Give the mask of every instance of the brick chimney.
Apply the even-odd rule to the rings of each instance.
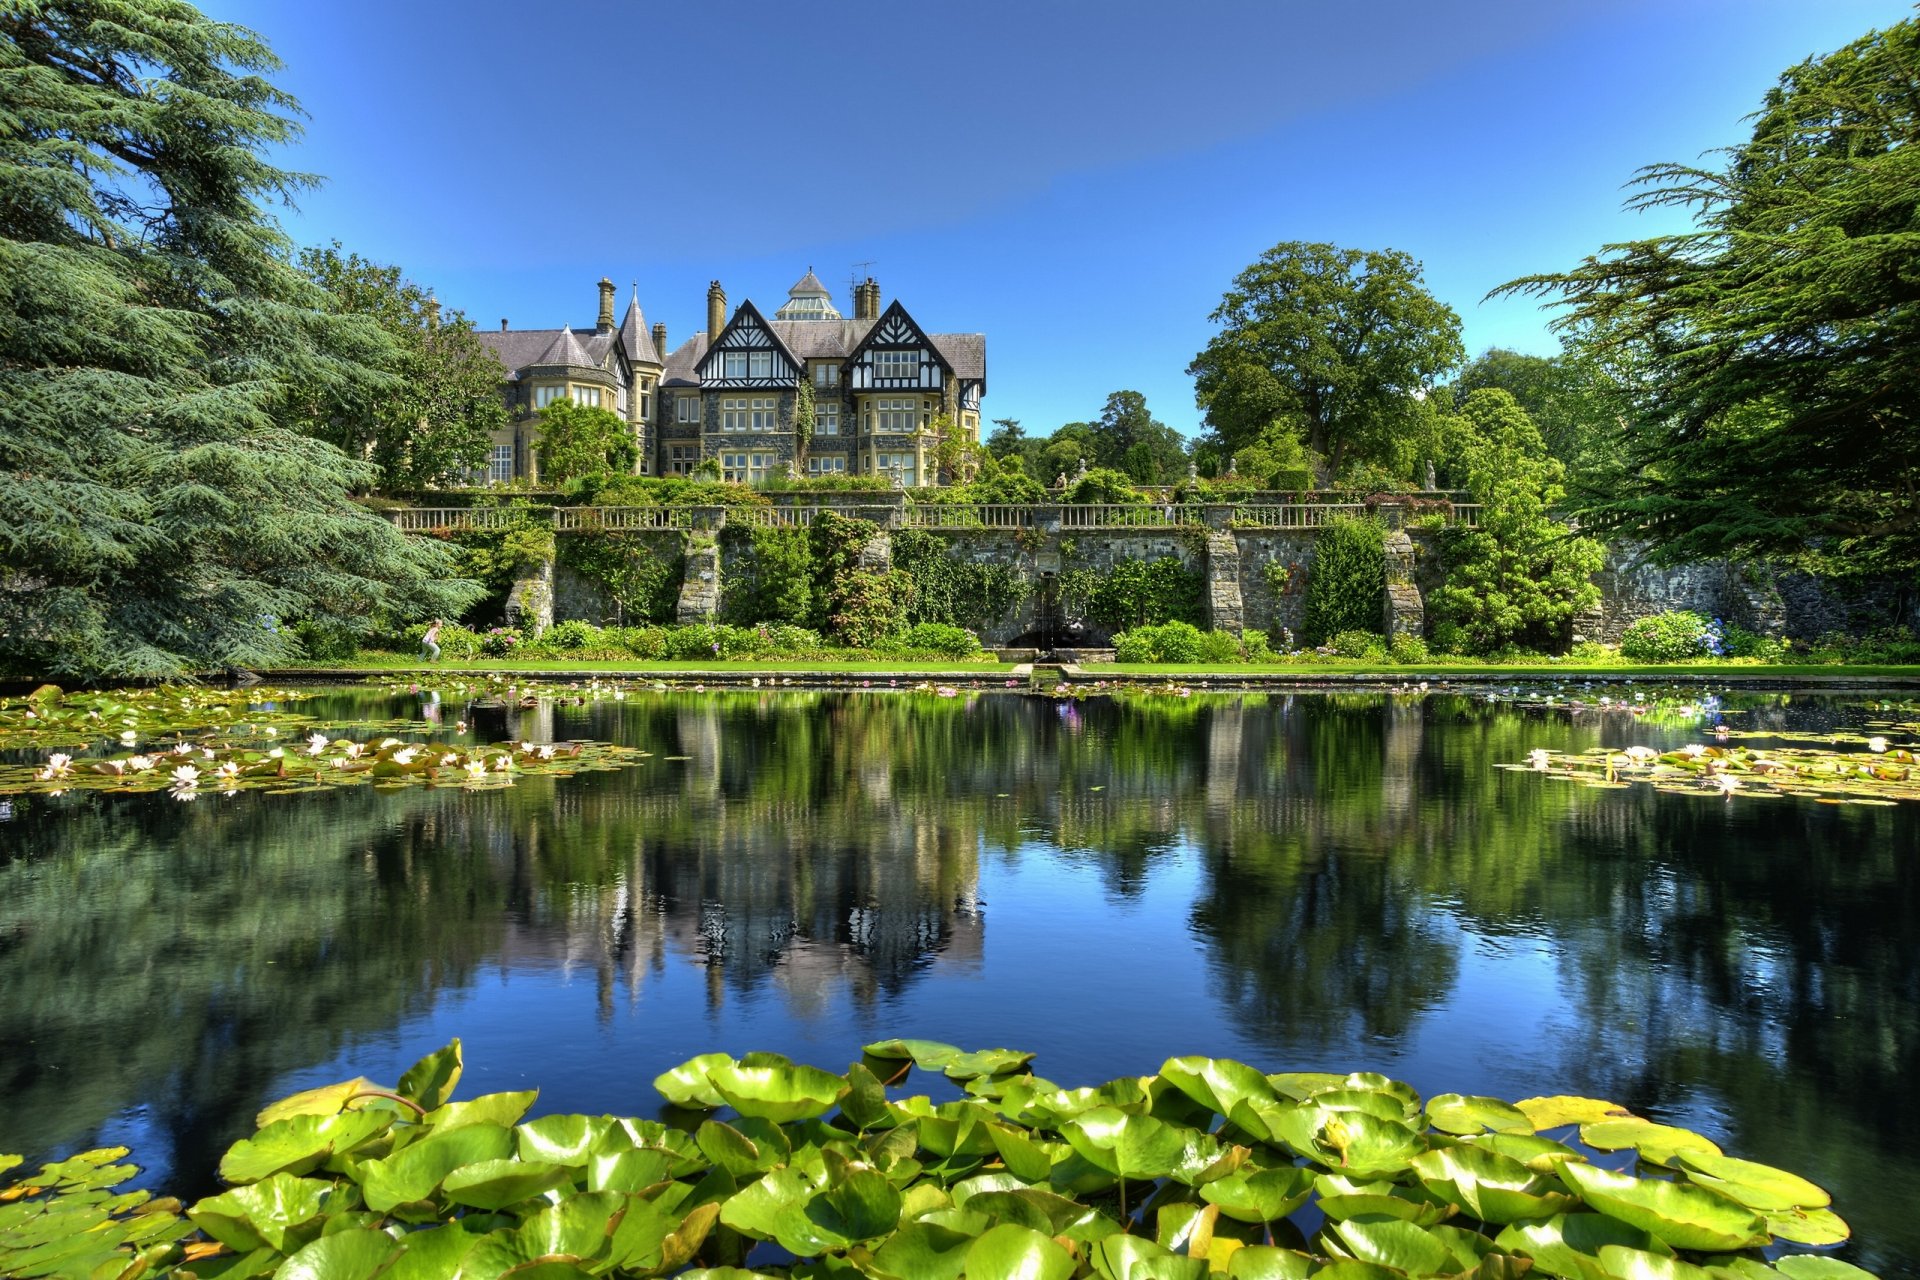
[[[609,278],[604,277],[598,282],[599,300],[599,309],[596,325],[597,331],[603,333],[611,331],[614,326],[614,309],[616,286]]]
[[[879,287],[873,277],[869,276],[865,281],[856,287],[855,310],[855,319],[877,320],[880,310],[880,292]]]
[[[716,341],[725,323],[726,315],[726,294],[719,280],[713,280],[710,285],[707,295],[707,337],[710,344]]]
[[[665,324],[657,321],[652,327],[652,336],[658,358],[664,362],[668,353],[667,342],[667,332]]]

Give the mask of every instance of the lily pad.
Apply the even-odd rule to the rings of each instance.
[[[1676,1249],[1736,1250],[1768,1243],[1767,1222],[1747,1208],[1719,1194],[1691,1184],[1637,1178],[1570,1161],[1561,1166],[1560,1176],[1590,1207],[1648,1231]]]

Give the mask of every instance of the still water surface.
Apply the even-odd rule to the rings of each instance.
[[[1528,709],[1461,694],[1230,695],[1060,703],[1005,693],[957,699],[878,693],[682,693],[512,713],[511,737],[624,741],[656,753],[641,769],[568,778],[522,778],[512,790],[209,795],[194,802],[94,794],[22,798],[0,825],[0,1149],[39,1158],[102,1141],[130,1143],[156,1183],[193,1195],[263,1102],[357,1073],[384,1080],[455,1035],[466,1041],[466,1093],[539,1086],[541,1111],[653,1113],[652,1076],[700,1051],[769,1049],[840,1070],[873,1038],[913,1036],[1037,1051],[1036,1071],[1069,1085],[1152,1071],[1173,1054],[1232,1056],[1268,1069],[1381,1070],[1430,1093],[1590,1093],[1710,1134],[1732,1153],[1786,1166],[1829,1186],[1859,1240],[1843,1255],[1893,1278],[1920,1272],[1920,811],[1589,789],[1492,767],[1537,747],[1672,746],[1701,737],[1701,719]],[[1728,724],[1817,730],[1862,722],[1862,700],[1729,698]],[[418,713],[418,702],[349,691],[299,708],[337,717]]]

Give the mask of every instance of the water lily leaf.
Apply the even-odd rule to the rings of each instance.
[[[1427,1102],[1427,1115],[1432,1126],[1446,1133],[1475,1134],[1484,1131],[1532,1134],[1535,1127],[1529,1116],[1518,1108],[1497,1098],[1449,1093],[1435,1096]]]
[[[848,1086],[844,1078],[816,1068],[796,1065],[774,1066],[750,1066],[740,1063],[725,1062],[709,1068],[708,1079],[721,1098],[744,1116],[753,1116],[780,1123],[817,1117],[832,1110]]]
[[[265,1245],[285,1254],[293,1252],[305,1239],[293,1240],[295,1230],[313,1221],[322,1212],[334,1188],[332,1182],[277,1173],[265,1179],[202,1200],[187,1211],[188,1218],[210,1236],[238,1252],[248,1252]]]
[[[500,1125],[475,1124],[435,1133],[383,1159],[365,1161],[360,1167],[359,1180],[368,1208],[384,1214],[401,1204],[423,1201],[435,1194],[443,1180],[456,1169],[479,1162],[505,1159],[512,1147],[512,1134]]]
[[[1878,1280],[1873,1274],[1843,1260],[1821,1255],[1791,1255],[1774,1259],[1774,1269],[1794,1280]]]
[[[400,1249],[398,1243],[384,1232],[365,1228],[355,1228],[316,1239],[288,1258],[276,1273],[276,1280],[370,1280]]]
[[[972,1234],[925,1222],[912,1222],[902,1227],[875,1252],[865,1270],[879,1280],[956,1280],[964,1268],[967,1252],[975,1240]]]
[[[518,1155],[522,1160],[579,1167],[587,1165],[592,1150],[611,1129],[614,1122],[610,1116],[590,1117],[582,1115],[549,1115],[520,1125],[515,1129]]]
[[[442,1181],[442,1191],[452,1202],[480,1209],[496,1210],[515,1204],[567,1183],[571,1177],[570,1171],[563,1167],[541,1163],[496,1159],[476,1162],[455,1170]]]
[[[967,1280],[1068,1280],[1075,1268],[1074,1260],[1066,1250],[1045,1235],[1015,1224],[1003,1224],[991,1228],[979,1237],[967,1251],[964,1268]]]
[[[1321,1072],[1288,1072],[1267,1075],[1268,1083],[1281,1095],[1299,1101],[1320,1090],[1339,1087],[1345,1083],[1347,1077],[1338,1074]]]
[[[1314,1145],[1323,1153],[1333,1153],[1328,1165],[1338,1171],[1366,1176],[1393,1174],[1406,1167],[1409,1161],[1426,1149],[1425,1138],[1407,1125],[1364,1112],[1348,1111],[1327,1113],[1314,1138]]]
[[[519,1122],[537,1099],[537,1090],[484,1094],[471,1100],[450,1102],[429,1113],[424,1120],[438,1132],[475,1124],[493,1125],[510,1128]]]
[[[1599,1250],[1599,1261],[1606,1274],[1619,1280],[1715,1280],[1714,1273],[1705,1268],[1675,1258],[1611,1243]]]
[[[1536,1173],[1551,1173],[1564,1160],[1585,1160],[1584,1156],[1565,1144],[1541,1136],[1510,1133],[1489,1133],[1462,1138],[1462,1144],[1491,1151],[1517,1161]]]
[[[1029,1182],[1044,1182],[1049,1176],[1057,1151],[1051,1144],[1043,1144],[1032,1137],[1028,1130],[988,1121],[981,1126],[1002,1161],[1011,1172]]]
[[[1076,1152],[1096,1166],[1122,1178],[1154,1178],[1167,1177],[1189,1185],[1222,1154],[1218,1142],[1201,1131],[1170,1125],[1146,1115],[1130,1114],[1109,1106],[1088,1111],[1061,1125],[1061,1131]]]
[[[964,1052],[957,1046],[938,1041],[911,1039],[891,1039],[864,1045],[862,1051],[866,1056],[889,1061],[910,1060],[922,1070],[943,1071],[946,1065]]]
[[[1764,1213],[1767,1228],[1775,1238],[1805,1245],[1820,1246],[1838,1244],[1850,1239],[1850,1228],[1840,1217],[1827,1208],[1806,1209]]]
[[[1222,1214],[1239,1221],[1255,1223],[1277,1220],[1288,1216],[1303,1204],[1314,1187],[1314,1176],[1309,1170],[1290,1167],[1250,1173],[1237,1173],[1207,1183],[1200,1187],[1200,1195],[1206,1202],[1218,1206]]]
[[[1315,1260],[1308,1255],[1292,1250],[1268,1246],[1249,1246],[1239,1250],[1232,1255],[1226,1271],[1231,1280],[1306,1280],[1314,1272]]]
[[[941,1069],[946,1076],[952,1079],[962,1081],[1008,1074],[1017,1070],[1032,1060],[1035,1054],[1001,1048],[958,1053],[946,1061]]]
[[[720,1204],[710,1202],[694,1207],[660,1242],[658,1261],[646,1269],[669,1271],[685,1265],[699,1252],[719,1218]],[[616,1266],[627,1265],[619,1260],[620,1255],[615,1252]],[[624,1233],[629,1227],[624,1218],[620,1227]],[[616,1232],[615,1242],[617,1250],[622,1235]]]
[[[380,1275],[379,1280],[451,1280],[458,1273],[461,1262],[480,1238],[456,1224],[409,1232],[402,1240],[403,1252]]]
[[[862,1063],[853,1063],[849,1068],[845,1077],[848,1083],[847,1093],[840,1099],[841,1116],[863,1131],[883,1123],[889,1115],[885,1088],[877,1076]]]
[[[1722,1154],[1720,1148],[1708,1139],[1687,1129],[1631,1118],[1581,1124],[1580,1139],[1594,1149],[1609,1151],[1630,1148],[1651,1163],[1673,1165],[1683,1152],[1717,1156]]]
[[[776,1168],[727,1200],[720,1210],[720,1222],[755,1238],[774,1239],[782,1248],[800,1257],[809,1257],[851,1242],[810,1220],[805,1211],[817,1188],[801,1171]]]
[[[1330,1223],[1330,1229],[1357,1260],[1395,1268],[1413,1275],[1430,1275],[1454,1272],[1463,1269],[1447,1245],[1423,1228],[1406,1221],[1349,1219]]]
[[[708,1080],[707,1072],[714,1067],[733,1062],[729,1055],[716,1052],[699,1055],[657,1076],[653,1082],[655,1089],[676,1106],[699,1109],[717,1109],[727,1104]]]
[[[1523,1099],[1513,1105],[1527,1116],[1536,1132],[1571,1124],[1588,1124],[1631,1115],[1628,1109],[1610,1101],[1574,1096],[1561,1095]]]
[[[784,1147],[762,1147],[732,1125],[710,1120],[703,1123],[695,1133],[695,1140],[702,1152],[717,1166],[739,1178],[770,1169],[783,1160],[788,1153]]]
[[[1413,1113],[1403,1099],[1393,1094],[1375,1090],[1343,1088],[1317,1092],[1311,1099],[1311,1105],[1329,1111],[1356,1112],[1397,1123],[1406,1123]]]
[[[806,1208],[807,1217],[820,1228],[847,1241],[871,1240],[891,1232],[899,1223],[903,1205],[902,1195],[884,1175],[868,1167],[858,1165],[837,1177],[828,1187],[813,1196]]]
[[[1335,1221],[1359,1218],[1392,1218],[1411,1222],[1421,1226],[1429,1226],[1446,1220],[1458,1211],[1452,1206],[1442,1203],[1422,1203],[1402,1196],[1383,1192],[1370,1193],[1323,1195],[1314,1203],[1327,1219]]]
[[[256,1128],[263,1129],[278,1121],[302,1115],[330,1116],[338,1113],[350,1098],[366,1090],[379,1088],[375,1083],[363,1077],[300,1092],[271,1104],[256,1115]]]
[[[1560,1177],[1592,1208],[1648,1231],[1675,1248],[1714,1250],[1736,1250],[1767,1243],[1766,1223],[1753,1211],[1719,1194],[1691,1184],[1642,1179],[1569,1161],[1561,1166]]]
[[[1025,1187],[1008,1190],[976,1191],[967,1198],[965,1206],[969,1211],[981,1213],[997,1222],[1014,1222],[1051,1236],[1067,1234],[1070,1229],[1098,1215],[1096,1210],[1075,1200],[1040,1188]]]
[[[1792,1173],[1755,1162],[1701,1152],[1682,1152],[1679,1156],[1681,1165],[1696,1176],[1694,1180],[1762,1212],[1795,1208],[1820,1208],[1831,1204],[1830,1195],[1822,1188]]]
[[[326,1116],[304,1114],[271,1123],[229,1149],[219,1163],[220,1176],[232,1183],[250,1183],[282,1171],[301,1173],[314,1169],[331,1154],[348,1151],[389,1128],[394,1118],[392,1112],[365,1110]]]
[[[1516,1160],[1476,1147],[1463,1145],[1429,1151],[1411,1161],[1410,1166],[1429,1192],[1482,1221],[1493,1224],[1547,1218],[1574,1208],[1578,1202]]]
[[[586,1186],[589,1191],[610,1191],[625,1194],[636,1193],[674,1177],[675,1158],[666,1151],[631,1147],[625,1150],[594,1153],[588,1160]]]
[[[1608,1272],[1597,1261],[1600,1249],[1613,1244],[1649,1252],[1671,1254],[1671,1248],[1648,1232],[1601,1213],[1582,1212],[1559,1215],[1551,1219],[1513,1224],[1496,1235],[1494,1243],[1500,1250],[1532,1256],[1537,1269],[1572,1280],[1604,1280]]]
[[[523,1259],[530,1260],[559,1255],[588,1261],[606,1250],[618,1214],[623,1225],[630,1198],[612,1193],[583,1193],[543,1207],[527,1215],[513,1233],[515,1245]],[[662,1220],[662,1236],[667,1225],[662,1214],[644,1201],[631,1201],[636,1219],[644,1219],[650,1212]]]
[[[1117,1232],[1093,1243],[1087,1252],[1096,1274],[1107,1280],[1206,1280],[1208,1265],[1205,1257],[1182,1256],[1150,1240]]]
[[[1280,1097],[1268,1079],[1254,1068],[1233,1060],[1190,1056],[1168,1059],[1160,1069],[1160,1078],[1200,1105],[1220,1115],[1231,1117],[1237,1105],[1253,1101],[1277,1105]]]
[[[457,1038],[442,1048],[421,1058],[403,1074],[395,1091],[417,1103],[425,1111],[432,1111],[449,1101],[463,1071],[462,1042]]]

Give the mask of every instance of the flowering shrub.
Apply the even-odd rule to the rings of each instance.
[[[1724,653],[1725,645],[1718,624],[1693,611],[1679,610],[1636,619],[1623,633],[1620,644],[1621,656],[1634,662],[1673,662],[1708,656],[1715,652],[1709,645],[1719,645],[1719,653]]]
[[[509,657],[515,654],[522,643],[522,636],[518,628],[492,627],[480,637],[480,652],[486,656],[495,657]]]

